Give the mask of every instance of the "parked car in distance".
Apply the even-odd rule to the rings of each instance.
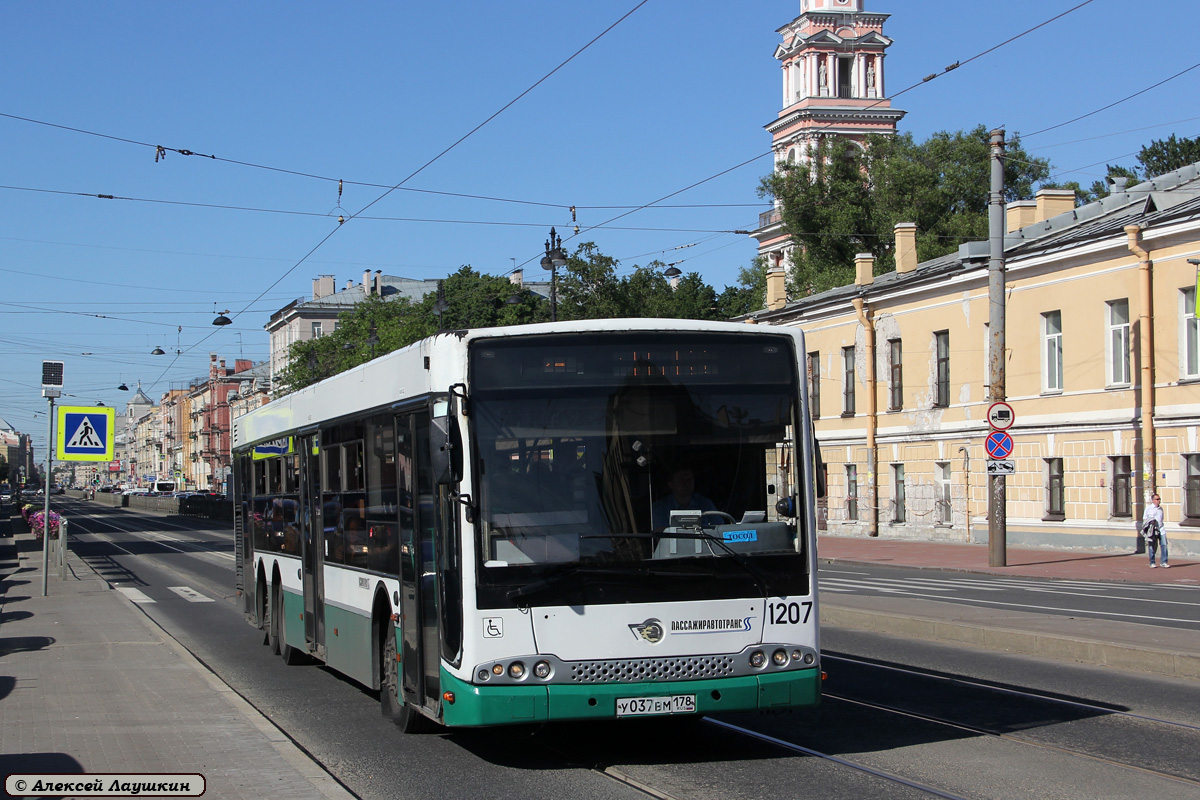
[[[3,503],[11,502],[11,491],[6,490],[0,493],[0,502],[5,502]]]

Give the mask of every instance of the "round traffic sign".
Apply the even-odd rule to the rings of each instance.
[[[987,419],[990,426],[995,430],[1006,430],[1010,428],[1015,421],[1015,415],[1011,406],[1007,403],[1003,401],[999,401],[992,404],[989,408],[987,414]]]
[[[985,448],[989,459],[1006,459],[1012,454],[1014,445],[1011,435],[1003,431],[993,431],[985,441]]]

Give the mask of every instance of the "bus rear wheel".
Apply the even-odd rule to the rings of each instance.
[[[258,628],[263,631],[263,637],[262,644],[266,645],[270,645],[270,630],[271,622],[270,605],[265,580],[260,577],[256,584],[256,596],[257,620]]]
[[[280,655],[285,664],[292,666],[303,664],[306,660],[307,654],[302,650],[292,646],[287,642],[285,617],[283,609],[284,602],[282,585],[277,586],[277,602],[275,606],[276,613],[272,615],[272,619],[275,624],[276,637],[274,649],[275,653]]]
[[[438,729],[438,725],[402,700],[400,696],[398,657],[394,630],[386,629],[383,635],[383,645],[381,649],[380,694],[381,712],[384,717],[389,719],[405,733],[416,734],[432,732]]]
[[[266,615],[267,643],[272,654],[280,654],[280,623],[282,616],[282,590],[280,584],[276,582],[267,607]]]

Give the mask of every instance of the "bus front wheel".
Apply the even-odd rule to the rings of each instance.
[[[437,730],[439,726],[400,698],[399,673],[397,656],[396,637],[393,630],[387,629],[383,633],[384,640],[381,649],[380,693],[381,711],[384,717],[389,719],[405,733],[412,734],[426,733]]]

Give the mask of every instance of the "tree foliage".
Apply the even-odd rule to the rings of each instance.
[[[1138,166],[1106,165],[1106,176],[1104,180],[1094,181],[1088,189],[1075,181],[1053,184],[1046,184],[1046,188],[1068,188],[1076,191],[1076,204],[1085,204],[1110,195],[1114,178],[1125,178],[1130,186],[1145,180],[1149,180],[1200,161],[1200,137],[1179,139],[1173,134],[1165,140],[1154,140],[1142,147],[1137,156]]]
[[[981,125],[970,131],[938,132],[920,144],[909,134],[868,137],[864,148],[844,138],[822,139],[805,163],[785,165],[762,181],[759,193],[781,201],[783,221],[794,242],[792,286],[800,294],[816,293],[854,281],[854,255],[865,252],[875,256],[877,274],[894,270],[894,225],[903,222],[916,223],[918,259],[925,260],[954,251],[961,243],[987,237],[987,208],[990,185],[990,133]],[[1006,142],[1005,189],[1007,200],[1031,196],[1035,184],[1049,176],[1049,162],[1029,155],[1016,137]]]
[[[493,327],[550,321],[550,299],[512,284],[507,277],[487,276],[466,265],[443,281],[440,293],[430,293],[416,303],[404,298],[371,297],[340,314],[335,331],[324,336],[294,343],[289,350],[289,365],[278,379],[282,392],[292,392],[443,330]],[[681,276],[675,289],[663,274],[667,265],[656,261],[636,268],[624,278],[618,274],[619,261],[600,252],[594,242],[579,245],[555,278],[558,320],[640,317],[704,319],[724,319],[761,308],[766,271],[759,265],[741,271],[739,287],[727,287],[720,295],[695,272]]]

